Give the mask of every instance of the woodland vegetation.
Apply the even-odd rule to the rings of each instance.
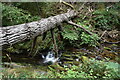
[[[120,3],[118,2],[111,3],[109,2],[102,3],[88,2],[83,3],[79,2],[30,2],[26,3],[22,2],[3,2],[5,3],[0,3],[0,6],[2,6],[2,26],[0,30],[2,34],[0,34],[0,45],[2,44],[2,66],[0,69],[1,70],[0,74],[2,75],[2,78],[87,78],[91,79],[100,78],[104,78],[112,80],[120,78],[120,69],[119,71],[120,63],[120,56],[119,58],[120,52]],[[49,26],[53,25],[51,26],[53,27],[49,27],[42,32],[32,32],[30,38],[24,38],[19,35],[16,34],[20,32],[16,32],[11,38],[16,39],[14,35],[21,37],[20,41],[18,41],[12,44],[8,44],[10,42],[4,43],[9,45],[3,45],[2,42],[3,38],[3,33],[5,34],[6,33],[1,31],[4,31],[9,32],[9,30],[7,31],[8,27],[10,28],[12,25],[11,31],[18,27],[20,27],[18,29],[22,28],[22,26],[18,26],[16,25],[25,24],[29,24],[36,21],[40,22],[40,20],[49,19],[55,16],[57,16],[61,14],[67,14],[71,12],[69,11],[73,11],[74,10],[73,14],[70,14],[75,17],[70,17],[69,16],[67,21],[65,17],[61,22],[60,23],[58,19],[58,23],[59,24],[55,25],[50,24]],[[58,58],[58,54],[61,53],[61,55],[58,61],[51,65],[43,65],[42,62],[43,61],[41,56],[39,55],[47,53],[51,50],[55,52],[55,57],[56,55]],[[37,26],[33,26],[36,27],[36,31],[38,31]],[[4,38],[9,41],[8,37]],[[8,36],[11,34],[8,34],[4,36]],[[23,27],[26,28],[27,25]],[[42,24],[41,22],[40,25]],[[15,32],[14,30],[13,33]],[[23,34],[22,32],[21,35]],[[12,43],[12,39],[11,42]]]

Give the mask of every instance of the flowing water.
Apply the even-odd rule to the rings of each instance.
[[[68,48],[67,50],[63,51],[61,58],[60,56],[59,66],[56,66],[59,68],[57,68],[53,66],[53,67],[57,69],[64,70],[63,66],[65,65],[69,66],[74,65],[80,65],[78,64],[82,63],[82,57],[85,56],[88,58],[95,58],[97,60],[106,60],[106,62],[109,58],[109,61],[116,62],[120,63],[119,61],[120,49],[120,44],[116,43],[118,44],[105,43],[101,43],[99,47],[89,47],[83,46],[79,49],[73,48]],[[39,74],[47,74],[47,73],[49,69],[47,65],[43,65],[43,60],[39,55],[32,58],[27,56],[29,55],[26,53],[19,54],[15,54],[11,53],[12,54],[6,55],[4,52],[3,54],[3,58],[2,60],[3,64],[3,68],[0,69],[8,69],[8,68],[12,70],[13,69],[17,69],[21,70],[24,69],[29,71],[33,71]]]

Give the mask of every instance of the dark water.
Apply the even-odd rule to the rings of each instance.
[[[97,60],[106,60],[106,62],[109,57],[109,61],[116,62],[120,63],[119,57],[120,55],[120,44],[113,44],[105,43],[101,43],[100,46],[96,47],[89,47],[83,46],[79,49],[73,48],[74,47],[70,48],[69,48],[64,51],[63,51],[62,55],[60,59],[61,63],[59,65],[61,66],[70,64],[73,65],[77,65],[79,64],[77,60],[78,58],[80,62],[82,61],[81,58],[81,56],[86,56],[88,58],[95,58]],[[48,66],[44,65],[43,66],[43,62],[42,64],[43,60],[40,55],[37,55],[34,57],[33,58],[26,53],[18,54],[12,53],[8,54],[10,58],[9,59],[7,55],[6,57],[6,53],[3,53],[3,57],[2,61],[3,63],[6,62],[11,63],[9,62],[13,63],[12,67],[11,66],[9,63],[7,66],[3,65],[3,68],[7,67],[13,68],[12,69],[17,67],[14,66],[18,65],[17,66],[21,65],[19,66],[24,66],[24,69],[30,70],[30,71],[34,70],[38,73],[41,74],[45,73],[43,74],[47,74],[48,68]],[[19,68],[18,66],[17,68]]]

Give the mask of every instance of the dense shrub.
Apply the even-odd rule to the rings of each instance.
[[[33,21],[40,19],[40,17],[36,16],[32,16],[30,13],[26,11],[13,6],[4,4],[1,3],[0,5],[2,5],[2,24],[3,26],[7,26],[19,24],[25,23]]]
[[[110,30],[115,28],[119,26],[120,24],[120,14],[119,16],[120,10],[120,6],[119,8],[120,5],[118,4],[114,4],[116,5],[112,5],[111,7],[105,7],[107,8],[100,10],[102,9],[95,10],[93,13],[93,17],[92,18],[94,22],[93,22],[95,27],[98,28],[105,30]]]
[[[81,66],[74,66],[74,64],[71,68],[65,67],[64,66],[65,70],[66,71],[59,72],[52,70],[52,74],[53,74],[56,79],[56,77],[63,78],[110,78],[108,79],[118,78],[119,80],[120,76],[119,70],[118,68],[120,65],[118,63],[110,62],[99,61],[92,59],[90,61],[89,59],[86,63],[79,65]]]
[[[64,28],[64,32],[62,34],[64,39],[68,40],[71,45],[76,46],[84,45],[85,44],[89,46],[93,46],[93,47],[97,46],[98,41],[99,39],[98,35],[94,33],[91,35],[87,33],[83,30],[80,28],[73,29],[75,28],[74,27],[70,25],[68,25]],[[89,31],[91,31],[91,29],[87,26],[83,24],[79,23],[78,24],[85,28]],[[69,42],[65,43],[68,44],[68,43]]]

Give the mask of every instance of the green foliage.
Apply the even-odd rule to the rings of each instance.
[[[26,11],[21,9],[19,9],[16,7],[8,5],[3,4],[0,4],[1,5],[2,5],[2,18],[3,22],[2,20],[3,24],[2,22],[3,26],[17,25],[15,24],[18,24],[25,23],[33,21],[40,19],[38,16],[34,16],[30,15],[31,14]]]
[[[12,3],[12,5],[19,8],[20,9],[21,9],[25,10],[29,12],[33,15],[36,15],[41,17],[42,18],[46,18],[44,17],[50,16],[50,15],[53,11],[55,9],[51,8],[53,6],[54,2],[53,3],[47,2],[31,2],[27,3],[21,2],[19,3]]]
[[[49,69],[47,74],[42,74],[41,72],[39,73],[40,72],[36,70],[32,70],[30,69],[29,71],[29,68],[21,68],[17,69],[19,68],[13,69],[3,69],[2,74],[4,78],[107,78],[111,79],[115,78],[118,79],[120,78],[120,74],[119,69],[120,64],[114,62],[110,62],[100,61],[93,59],[89,59],[86,63],[82,63],[78,66],[73,65],[70,67],[64,66],[64,70],[60,71],[49,66],[48,65]]]
[[[91,71],[92,70],[91,74],[92,72],[92,76],[96,76],[98,78],[120,78],[119,73],[120,75],[118,67],[120,66],[120,64],[113,62],[109,62],[99,61],[92,59],[91,62],[86,65],[83,66],[88,66],[86,68],[88,69],[84,69],[86,72],[90,70]]]
[[[7,52],[12,53],[18,53],[16,54],[22,53],[28,51],[30,51],[31,43],[31,41],[27,41],[27,42],[22,43],[24,42],[22,42],[14,45],[6,49]]]
[[[60,78],[92,78],[92,76],[91,76],[86,73],[81,71],[81,72],[78,71],[79,67],[78,66],[74,66],[74,64],[70,69],[66,67],[65,70],[67,71],[63,71],[59,73],[57,73],[57,76]]]
[[[63,34],[62,34],[64,39],[68,39],[73,41],[74,40],[78,40],[78,34],[76,32],[72,31],[68,31],[70,30],[63,32]]]
[[[69,25],[67,25],[66,28],[65,28],[63,33],[62,34],[64,39],[66,39],[70,42],[69,43],[75,46],[84,45],[82,44],[87,44],[87,45],[95,47],[98,43],[99,38],[98,35],[93,33],[94,34],[90,35],[80,28],[76,28],[74,31],[74,27]],[[87,29],[89,31],[93,30],[92,29],[88,27],[88,26],[81,23],[77,23]]]
[[[120,21],[119,8],[117,6],[119,5],[115,5],[110,8],[108,8],[101,10],[96,10],[93,12],[93,16],[95,17],[91,18],[94,20],[94,24],[96,28],[107,29],[105,30],[110,30],[118,26],[119,24],[120,26]]]
[[[64,39],[67,39],[72,41],[77,40],[78,40],[78,36],[79,37],[75,30],[74,31],[71,25],[66,25],[66,28],[65,28],[63,33],[62,34]]]
[[[41,75],[33,70],[29,71],[29,70],[25,68],[21,68],[19,69],[6,69],[2,70],[3,74],[2,75],[3,78],[46,78],[42,75]],[[46,75],[46,77],[47,77],[47,76]]]
[[[12,48],[14,47],[10,47],[5,50],[11,53],[19,53],[18,49]]]
[[[119,80],[120,76],[119,76],[120,74],[118,70],[118,66],[120,66],[118,63],[109,62],[99,61],[93,59],[91,60],[86,63],[82,64],[79,66],[74,66],[74,64],[71,68],[65,67],[64,66],[65,70],[66,71],[58,72],[56,71],[51,69],[52,71],[51,75],[52,74],[53,74],[52,77],[53,75],[55,79],[56,77],[59,78],[112,78],[110,79],[114,78],[118,78]]]
[[[82,29],[78,28],[77,29],[79,32],[80,39],[81,41],[80,45],[87,44],[87,45],[95,47],[97,45],[99,38],[97,34],[93,33],[92,34],[92,35],[89,34],[83,31]],[[86,30],[91,31],[93,29],[88,26],[81,23],[77,23],[80,25],[86,29]]]
[[[97,41],[99,40],[99,36],[98,38],[97,34],[90,35],[85,33],[86,32],[82,32],[81,37],[80,36],[82,43],[81,41],[80,45],[87,44],[90,46],[94,46],[95,47],[96,46],[98,42]]]

